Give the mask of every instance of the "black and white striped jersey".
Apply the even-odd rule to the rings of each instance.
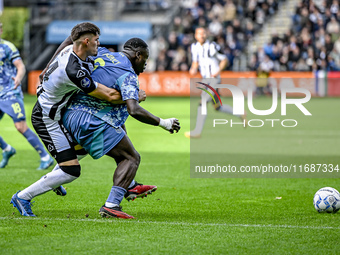
[[[217,43],[206,40],[202,45],[198,42],[192,44],[191,47],[192,58],[192,62],[198,62],[200,72],[203,78],[211,78],[213,74],[217,73],[219,70],[219,65],[220,61],[226,59],[226,55],[220,53],[220,47]]]
[[[61,111],[66,105],[73,94],[81,90],[88,94],[97,88],[97,83],[93,81],[90,75],[93,69],[93,63],[88,57],[85,62],[79,58],[73,51],[73,46],[71,45],[64,48],[56,57],[50,65],[43,78],[43,83],[37,89],[38,101],[42,108],[43,115],[57,121],[61,119]]]

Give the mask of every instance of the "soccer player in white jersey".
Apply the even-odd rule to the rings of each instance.
[[[16,128],[27,140],[40,156],[41,160],[38,170],[42,170],[46,169],[53,164],[54,160],[47,152],[36,134],[27,126],[23,98],[23,94],[21,88],[21,82],[26,72],[24,64],[16,47],[9,41],[1,39],[2,31],[2,23],[0,23],[0,120],[7,113],[12,119]],[[2,159],[0,163],[0,168],[4,168],[8,163],[10,158],[16,154],[16,150],[10,145],[6,143],[4,139],[0,136],[0,147],[2,150]]]
[[[43,81],[41,85],[37,90],[38,100],[33,109],[32,118],[32,124],[51,155],[55,158],[61,168],[51,172],[44,176],[44,182],[37,181],[27,188],[32,192],[36,190],[41,190],[40,194],[59,187],[62,184],[71,182],[80,176],[80,167],[71,137],[61,123],[62,112],[73,94],[82,91],[90,95],[109,102],[113,102],[120,98],[119,93],[115,90],[98,83],[94,82],[90,75],[93,69],[93,63],[88,56],[95,56],[98,50],[100,29],[95,25],[88,22],[84,22],[75,26],[71,32],[71,37],[73,44],[63,49],[52,61],[43,77]],[[23,205],[20,190],[11,198],[11,203],[19,209],[27,206],[30,207],[30,202]],[[29,216],[34,216],[33,211],[28,211]]]
[[[221,82],[220,72],[226,67],[228,61],[226,55],[220,52],[220,46],[214,42],[207,41],[206,31],[204,27],[200,27],[195,30],[195,38],[198,42],[191,44],[192,60],[192,64],[189,73],[194,76],[199,70],[201,75],[203,79],[202,82],[208,84],[213,87],[217,84]],[[201,100],[197,112],[196,126],[194,130],[187,132],[185,132],[185,136],[189,138],[199,138],[201,135],[207,115],[201,115],[201,106],[202,100],[212,101],[211,97],[206,97],[206,92],[202,91],[201,96]],[[232,107],[228,105],[220,105],[218,101],[214,106],[215,110],[223,113],[232,114]],[[243,120],[246,117],[239,115],[235,115]]]

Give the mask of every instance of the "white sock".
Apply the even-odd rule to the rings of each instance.
[[[129,185],[128,189],[131,189],[135,184],[135,180],[132,180],[131,184]]]
[[[190,133],[197,134],[201,134],[203,129],[206,118],[207,115],[203,115],[201,114],[201,110],[202,106],[199,106],[197,110],[197,114],[196,125],[195,129]]]
[[[41,157],[41,161],[47,161],[51,158],[50,157],[47,153],[47,155],[43,157]]]
[[[10,151],[12,148],[8,143],[5,149],[2,150],[5,151]]]
[[[42,178],[28,187],[22,191],[18,193],[18,197],[22,199],[28,200],[32,200],[33,198],[37,196],[45,193],[55,188],[60,186],[60,185],[74,181],[77,177],[70,175],[59,169],[56,170],[51,172],[42,177]]]
[[[119,206],[119,205],[109,202],[105,202],[105,207],[109,207],[110,208],[114,207]]]
[[[55,171],[61,168],[59,166],[57,163],[51,172]]]

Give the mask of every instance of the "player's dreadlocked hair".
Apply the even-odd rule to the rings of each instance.
[[[73,42],[79,39],[82,35],[87,34],[91,34],[96,35],[96,34],[100,35],[100,29],[95,25],[89,22],[84,22],[79,24],[78,24],[75,26],[73,28],[71,32],[71,38]]]
[[[143,49],[147,49],[148,47],[148,46],[142,39],[138,38],[132,38],[125,42],[125,43],[123,47],[124,49],[136,51],[135,50],[142,48]]]

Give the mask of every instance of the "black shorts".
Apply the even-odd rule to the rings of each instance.
[[[63,125],[61,120],[57,121],[51,119],[43,114],[42,109],[38,101],[36,103],[33,109],[31,118],[33,126],[38,135],[45,145],[45,146],[50,153],[56,160],[59,163],[75,159],[78,159],[74,148],[74,144],[72,138]]]

